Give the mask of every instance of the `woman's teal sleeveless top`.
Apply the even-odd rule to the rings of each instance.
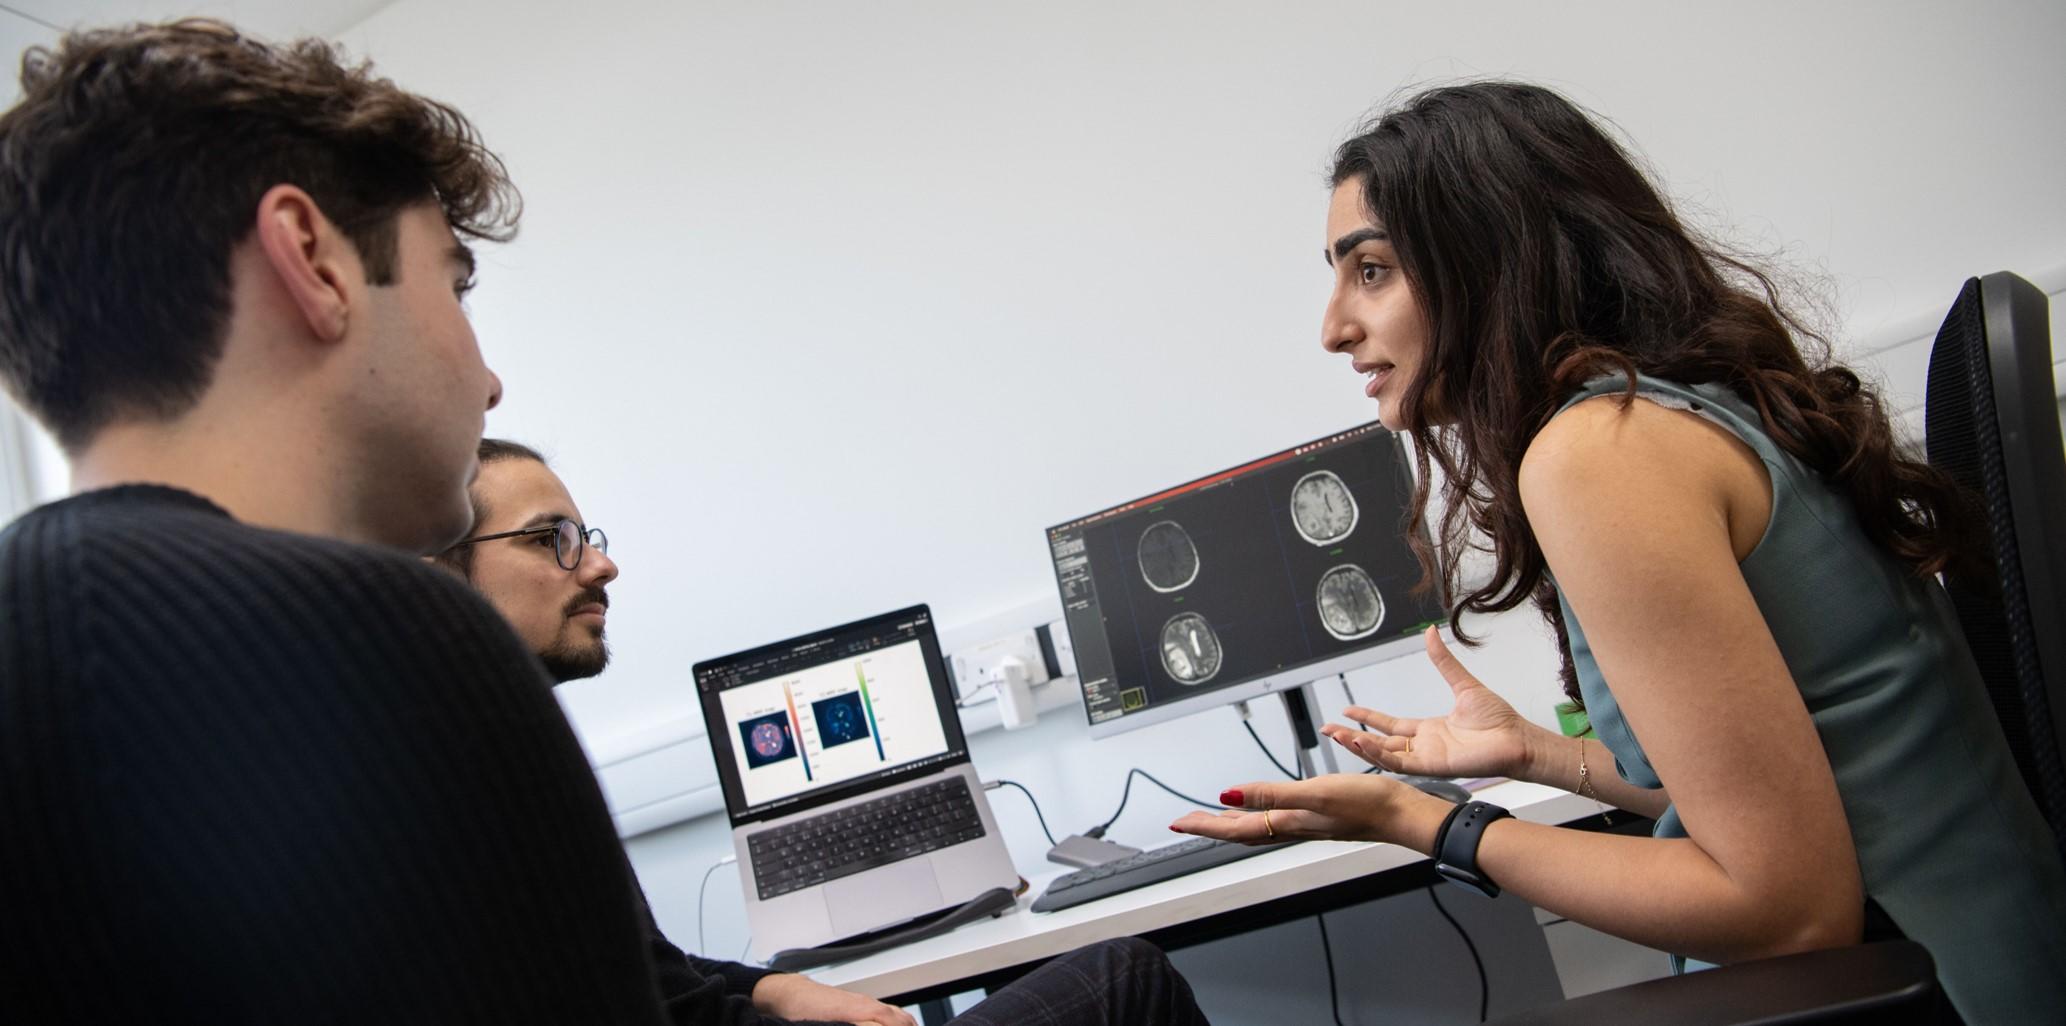
[[[1968,1023],[2059,1022],[2066,1013],[2066,875],[2052,836],[2018,774],[1948,598],[1936,581],[1923,579],[1865,537],[1846,499],[1766,436],[1754,408],[1717,383],[1689,386],[1639,376],[1638,393],[1660,404],[1697,413],[1731,431],[1759,456],[1771,478],[1772,514],[1764,536],[1739,567],[1811,714],[1832,765],[1859,858],[1865,889],[1907,936],[1929,948],[1947,993]],[[1644,788],[1663,787],[1598,668],[1576,615],[1562,604],[1576,675],[1592,724],[1625,780]],[[1596,378],[1566,404],[1625,390],[1625,377]],[[1687,837],[1676,811],[1669,808],[1657,821],[1656,836]],[[1754,786],[1759,767],[1755,752],[1745,753],[1744,780]],[[1699,687],[1697,671],[1690,667],[1686,687]]]

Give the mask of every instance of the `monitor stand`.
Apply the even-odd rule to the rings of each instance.
[[[1309,779],[1323,772],[1330,774],[1338,772],[1332,745],[1326,742],[1318,732],[1318,727],[1323,721],[1318,714],[1319,706],[1310,681],[1296,688],[1280,692],[1296,739],[1298,768],[1302,779]],[[1324,770],[1316,772],[1316,751],[1318,765],[1324,766]]]

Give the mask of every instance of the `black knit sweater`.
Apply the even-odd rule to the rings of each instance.
[[[593,776],[536,663],[497,614],[462,582],[401,553],[241,525],[204,499],[168,488],[125,485],[36,509],[0,533],[0,959],[0,1020],[57,1021],[662,1023],[646,920]],[[726,986],[695,979],[718,1009]]]

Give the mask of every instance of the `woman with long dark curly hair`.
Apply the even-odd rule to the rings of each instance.
[[[1449,715],[1415,721],[1353,706],[1329,737],[1384,769],[1449,776],[1505,776],[1563,787],[1657,820],[1654,839],[1514,822],[1494,807],[1453,807],[1390,778],[1363,774],[1241,785],[1222,800],[1247,810],[1179,819],[1179,831],[1252,842],[1275,836],[1380,839],[1435,854],[1461,878],[1634,941],[1716,964],[1904,934],[1929,946],[1948,994],[1969,1022],[2024,1021],[2066,1005],[2066,884],[2052,836],[2019,778],[1936,573],[1971,559],[1968,501],[1946,476],[1901,451],[1876,391],[1829,357],[1828,343],[1787,311],[1769,277],[1690,232],[1630,157],[1584,113],[1551,90],[1486,81],[1420,92],[1338,148],[1325,245],[1335,284],[1322,324],[1325,348],[1350,357],[1387,427],[1413,435],[1421,471],[1414,516],[1428,509],[1437,466],[1442,513],[1423,563],[1450,586],[1452,620],[1534,601],[1559,636],[1566,690],[1587,707],[1597,738],[1568,739],[1525,721],[1427,632],[1427,652],[1456,694]],[[1477,539],[1490,540],[1490,578],[1466,582],[1460,557]]]

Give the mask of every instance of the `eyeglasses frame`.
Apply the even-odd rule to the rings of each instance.
[[[571,573],[578,568],[584,551],[590,546],[607,555],[608,535],[599,527],[591,528],[569,518],[562,518],[549,524],[471,537],[455,542],[450,548],[456,548],[476,543],[553,532],[554,538],[555,560],[562,569]],[[564,555],[558,533],[562,524],[575,526],[580,543],[570,565]]]

